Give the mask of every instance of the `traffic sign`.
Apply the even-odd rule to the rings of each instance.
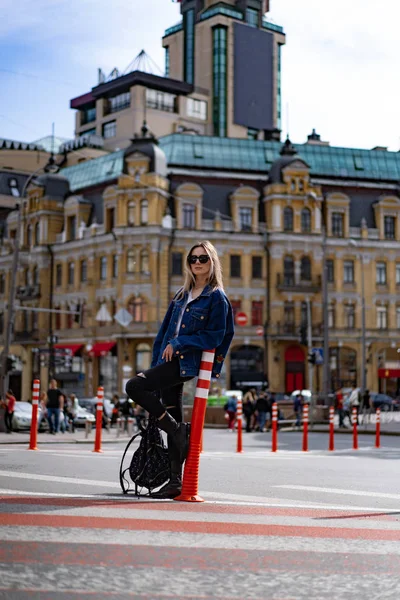
[[[264,334],[264,327],[260,326],[259,325],[256,329],[256,335],[261,336],[265,335]]]
[[[248,325],[247,324],[248,322],[248,318],[245,312],[240,312],[236,314],[235,321],[237,325],[242,326]]]
[[[315,358],[315,364],[318,365],[323,365],[324,363],[324,355],[323,348],[317,348],[319,347],[311,349],[313,354],[314,354]]]

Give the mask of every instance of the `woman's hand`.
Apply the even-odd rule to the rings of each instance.
[[[162,355],[162,359],[166,358],[165,359],[167,363],[168,362],[172,360],[173,356],[173,347],[170,345],[172,344],[168,344],[164,350]]]

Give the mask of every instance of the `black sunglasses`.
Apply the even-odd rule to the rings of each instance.
[[[206,264],[210,259],[210,258],[207,254],[203,254],[199,256],[192,255],[188,257],[188,260],[189,264],[194,264],[198,261],[202,264]]]

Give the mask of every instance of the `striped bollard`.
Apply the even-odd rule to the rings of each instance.
[[[39,397],[40,387],[40,380],[35,379],[33,383],[32,394],[32,414],[30,434],[30,439],[29,450],[38,450],[37,445],[38,414]]]
[[[308,433],[309,411],[309,406],[306,404],[303,409],[303,438],[302,451],[307,453],[308,449]]]
[[[199,469],[202,438],[205,417],[212,370],[214,361],[215,350],[203,351],[202,355],[195,396],[192,415],[190,439],[188,456],[185,463],[182,488],[181,494],[174,501],[201,502],[205,501],[198,494],[198,489]]]
[[[376,413],[376,433],[375,448],[380,448],[380,421],[381,413],[380,408],[377,408]]]
[[[276,453],[278,444],[277,443],[277,434],[278,414],[278,410],[277,403],[273,403],[272,408],[272,447],[271,451]]]
[[[329,409],[329,451],[334,451],[334,425],[335,411],[333,406],[332,405]]]
[[[98,389],[97,395],[96,416],[96,428],[94,449],[93,452],[101,453],[102,451],[101,447],[102,427],[103,406],[104,392],[104,388],[100,386]]]
[[[243,412],[242,405],[242,399],[238,397],[237,406],[237,453],[241,453],[243,452],[242,443],[242,416]]]
[[[353,406],[352,412],[353,432],[353,448],[354,450],[358,450],[358,434],[357,413],[357,408]]]

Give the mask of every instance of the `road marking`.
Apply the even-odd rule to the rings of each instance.
[[[5,471],[0,471],[0,477],[7,477],[12,478],[27,479],[33,482],[36,480],[45,481],[49,481],[55,483],[67,483],[81,485],[88,485],[100,487],[119,488],[118,482],[102,481],[85,479],[66,477],[62,477],[46,475],[42,475],[29,473],[25,473]]]
[[[285,489],[289,489],[301,491],[328,493],[330,494],[334,493],[335,494],[372,497],[399,500],[400,498],[400,494],[383,493],[379,492],[363,491],[350,490],[346,489],[328,488],[310,486],[294,485],[275,485],[274,488]]]

